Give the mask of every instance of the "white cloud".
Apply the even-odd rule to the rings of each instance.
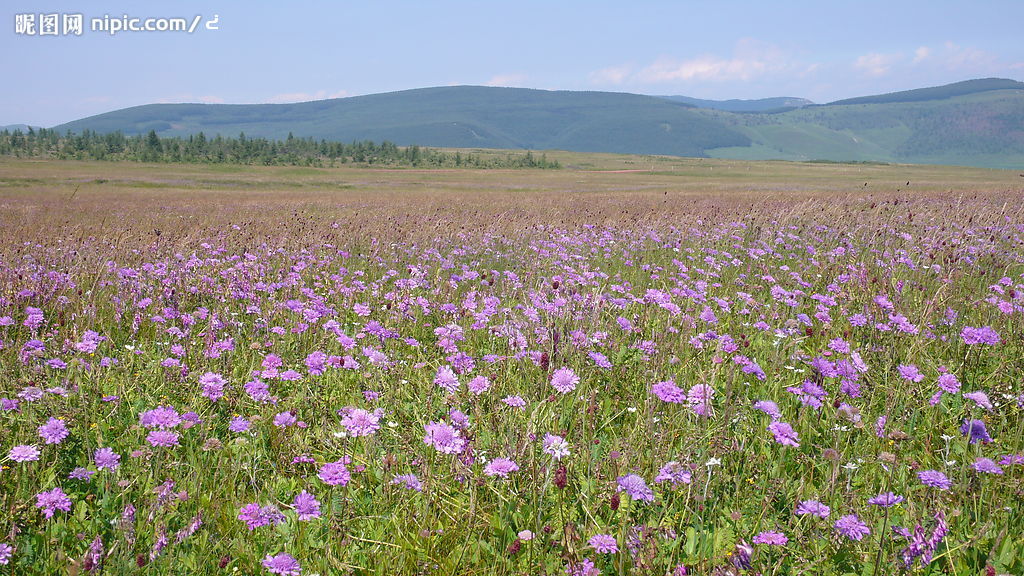
[[[211,104],[222,104],[226,101],[222,98],[217,96],[211,95],[201,96],[198,98],[199,102]]]
[[[521,86],[527,79],[527,75],[514,73],[512,74],[501,74],[493,76],[486,84],[487,86],[500,87],[516,87]]]
[[[901,54],[892,54],[870,53],[859,57],[853,64],[855,68],[868,75],[877,77],[886,75],[894,64],[903,58]]]
[[[645,83],[650,84],[679,83],[699,81],[747,81],[786,71],[813,73],[816,65],[797,62],[788,54],[774,45],[748,38],[738,41],[730,57],[713,54],[705,54],[683,59],[664,56],[635,72],[628,66],[603,68],[590,74],[591,82],[597,84]]]
[[[915,55],[913,59],[913,64],[917,64],[923,61],[929,57],[931,53],[931,49],[926,46],[921,46],[915,50]]]
[[[987,73],[993,71],[997,68],[996,56],[982,50],[970,47],[962,47],[952,42],[946,42],[941,57],[942,61],[946,68],[956,71],[967,71],[981,73]]]
[[[589,75],[589,79],[592,84],[603,85],[618,85],[623,83],[632,74],[632,67],[628,66],[620,66],[616,67],[610,67],[595,71]]]

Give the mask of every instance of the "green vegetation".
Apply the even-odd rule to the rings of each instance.
[[[443,168],[560,168],[558,161],[549,161],[544,153],[538,157],[529,151],[524,154],[488,155],[442,151],[413,145],[401,148],[390,142],[378,144],[368,141],[347,144],[294,137],[291,133],[284,141],[248,137],[243,133],[237,138],[216,137],[208,140],[203,132],[187,137],[161,137],[152,129],[145,135],[126,136],[119,132],[101,134],[88,130],[76,135],[69,133],[62,136],[55,130],[41,129],[37,131],[30,128],[24,135],[20,130],[0,132],[0,154],[21,157],[48,157],[79,160],[122,160],[150,162],[316,166],[351,163],[375,165]]]

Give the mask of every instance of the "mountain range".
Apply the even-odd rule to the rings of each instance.
[[[819,104],[798,97],[717,101],[675,96],[652,96],[624,93],[465,86],[439,87],[290,104],[151,104],[118,110],[55,126],[58,131],[122,132],[129,135],[154,131],[161,136],[213,135],[285,138],[289,135],[346,142],[368,140],[437,147],[560,150],[727,158],[952,164],[1017,169],[1024,167],[1024,82],[992,78]]]

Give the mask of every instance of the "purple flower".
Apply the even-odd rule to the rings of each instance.
[[[651,392],[664,402],[671,403],[685,403],[687,399],[686,393],[671,380],[656,383],[651,386]]]
[[[543,452],[552,456],[555,460],[559,460],[570,455],[570,447],[566,440],[560,436],[546,433],[543,442]]]
[[[1024,454],[1011,454],[1003,457],[998,463],[1002,466],[1006,466],[1019,465],[1024,464]]]
[[[519,467],[516,462],[510,459],[502,457],[498,457],[488,463],[484,470],[484,474],[488,476],[499,476],[505,478],[507,478],[511,472],[518,471]]]
[[[276,574],[284,576],[299,576],[301,573],[301,568],[297,560],[292,556],[286,553],[282,553],[277,555],[272,556],[268,554],[262,562],[262,565],[272,574]]]
[[[15,550],[12,546],[6,543],[0,543],[0,565],[7,565]]]
[[[490,380],[485,376],[480,375],[475,377],[469,381],[468,386],[469,391],[475,395],[479,395],[488,390],[491,386]]]
[[[526,406],[526,401],[522,397],[517,395],[509,396],[502,399],[502,402],[508,406],[514,408],[522,408]]]
[[[654,502],[655,496],[653,492],[647,485],[644,479],[635,473],[617,478],[617,492],[625,492],[634,500],[641,501]]]
[[[873,497],[868,500],[869,504],[881,507],[888,508],[900,503],[904,501],[904,498],[891,492],[886,492]]]
[[[978,406],[986,410],[991,411],[993,407],[986,393],[982,391],[971,392],[963,394],[964,398],[974,401]]]
[[[233,433],[242,433],[247,431],[250,427],[250,422],[246,419],[240,416],[233,417],[228,426],[228,430]]]
[[[795,515],[801,516],[806,515],[813,515],[822,518],[827,518],[830,514],[830,508],[817,500],[806,500],[799,503],[795,511]]]
[[[182,420],[174,408],[161,406],[157,408],[147,411],[141,413],[139,419],[140,425],[146,428],[172,429],[181,424]]]
[[[956,394],[960,389],[960,384],[956,376],[952,374],[947,373],[939,376],[938,381],[938,385],[940,389],[946,392]]]
[[[563,367],[555,371],[551,378],[551,385],[560,393],[564,395],[574,390],[581,379],[576,375],[574,371],[567,367]]]
[[[917,475],[921,483],[927,486],[934,487],[944,491],[950,490],[952,483],[944,474],[935,470],[925,470],[917,473]]]
[[[358,408],[347,408],[347,414],[342,418],[341,423],[352,437],[369,436],[376,432],[380,427],[379,421],[381,416],[376,412],[372,412]]]
[[[753,538],[753,544],[762,544],[774,546],[783,546],[788,543],[788,539],[783,533],[775,531],[763,531]]]
[[[33,445],[18,445],[13,447],[12,447],[8,453],[8,458],[13,461],[18,462],[36,461],[39,459],[40,453],[39,449]]]
[[[199,378],[199,382],[202,386],[202,396],[206,397],[215,402],[224,395],[224,387],[226,380],[218,374],[211,372],[206,372]]]
[[[769,424],[767,428],[773,435],[776,442],[783,445],[799,447],[799,437],[790,424],[776,421]]]
[[[694,413],[703,416],[708,416],[711,408],[711,399],[715,393],[714,389],[710,386],[706,384],[697,384],[690,388],[687,394],[686,399]]]
[[[775,402],[769,401],[758,401],[753,404],[754,408],[767,414],[775,421],[780,419],[782,415],[778,406]]]
[[[870,530],[867,525],[860,520],[855,514],[851,514],[840,517],[835,523],[835,530],[850,540],[858,541],[870,534]]]
[[[972,466],[976,471],[984,473],[1003,474],[1003,469],[992,460],[988,458],[980,457],[975,460]]]
[[[898,367],[898,371],[901,377],[912,382],[919,382],[923,380],[924,376],[915,365],[911,364],[912,365],[901,365]]]
[[[466,441],[461,437],[459,431],[444,422],[430,422],[424,426],[426,433],[424,439],[424,443],[434,447],[438,452],[449,454],[456,454],[462,451]]]
[[[56,510],[70,511],[72,502],[69,497],[58,487],[48,491],[38,493],[36,507],[40,509],[46,518],[51,518]]]
[[[318,477],[325,483],[332,486],[339,485],[344,486],[350,481],[351,475],[346,466],[347,460],[344,458],[337,461],[324,464],[318,474]]]
[[[285,428],[296,424],[298,420],[295,414],[291,411],[286,411],[278,414],[274,417],[273,424],[280,428]]]
[[[422,483],[415,474],[405,474],[403,475],[397,475],[392,479],[391,484],[401,486],[409,490],[418,491],[422,491],[423,487]]]
[[[51,417],[46,423],[38,428],[39,436],[43,439],[46,444],[59,444],[70,434],[63,420]]]
[[[985,424],[982,420],[972,419],[965,419],[964,423],[961,427],[961,433],[969,437],[969,443],[974,444],[979,442],[986,443],[993,442],[987,431]]]
[[[87,482],[90,481],[95,472],[87,469],[83,467],[76,467],[69,473],[68,478],[70,479],[79,480]]]
[[[610,554],[619,552],[615,536],[608,534],[596,534],[588,540],[588,544],[593,548],[596,553],[603,554]]]
[[[298,515],[298,520],[303,521],[319,518],[321,514],[320,509],[320,502],[316,500],[315,496],[304,490],[296,495],[293,501],[293,506]]]
[[[691,483],[692,477],[691,471],[685,466],[676,461],[671,461],[663,465],[654,480],[655,483],[671,482],[673,486],[677,486],[681,484],[687,484]]]
[[[988,345],[995,345],[1000,343],[1000,335],[992,328],[988,326],[977,328],[965,326],[962,330],[960,335],[966,345],[972,345],[983,344]]]
[[[154,430],[147,435],[147,440],[153,447],[173,447],[179,445],[179,437],[178,433],[168,430]]]
[[[434,383],[450,393],[456,393],[460,386],[458,378],[450,366],[441,366],[437,371],[435,376]]]
[[[98,469],[103,470],[105,469],[114,470],[119,467],[121,456],[108,447],[106,447],[97,449],[94,453],[94,461]]]
[[[261,507],[256,503],[250,503],[242,508],[237,518],[245,523],[250,531],[262,526],[271,525],[276,525],[283,522],[287,519],[276,506],[270,505]]]

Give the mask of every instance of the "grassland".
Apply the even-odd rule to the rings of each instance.
[[[1014,171],[925,166],[738,161],[549,152],[561,170],[445,170],[212,166],[0,159],[0,570],[0,574],[670,574],[1024,574],[1024,238],[1024,178]]]

